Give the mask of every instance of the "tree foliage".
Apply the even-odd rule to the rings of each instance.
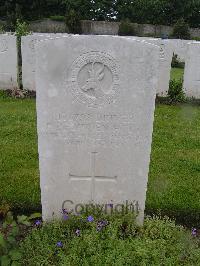
[[[135,28],[133,23],[132,22],[131,24],[129,20],[125,20],[121,22],[119,27],[119,31],[118,34],[122,36],[132,36],[137,35],[136,32]]]
[[[141,23],[161,24],[168,25],[173,25],[181,18],[191,26],[194,27],[200,27],[200,0],[0,0],[0,20],[6,20],[9,27],[14,27],[17,19],[24,20],[32,20],[44,18],[57,15],[61,15],[63,16],[73,10],[80,16],[79,19],[98,20],[113,20],[120,21],[128,19],[132,22]]]
[[[190,34],[189,25],[185,22],[183,18],[182,18],[178,20],[174,26],[173,31],[173,37],[180,39],[190,39]]]
[[[73,9],[69,10],[69,11],[66,16],[66,24],[69,30],[69,33],[77,34],[81,34],[82,30],[81,29],[80,17],[78,13]]]

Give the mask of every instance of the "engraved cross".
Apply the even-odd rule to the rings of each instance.
[[[117,176],[100,176],[96,175],[95,171],[96,167],[96,158],[97,152],[92,152],[91,155],[91,174],[87,176],[84,176],[72,174],[70,172],[69,176],[71,181],[80,180],[87,181],[91,181],[91,201],[95,200],[94,199],[95,191],[95,181],[98,180],[107,181],[116,182]]]

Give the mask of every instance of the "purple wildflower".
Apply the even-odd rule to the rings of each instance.
[[[108,223],[107,221],[99,221],[97,224],[97,231],[101,231]]]
[[[88,216],[87,219],[88,222],[93,222],[94,220],[93,216]]]
[[[192,230],[192,236],[195,237],[197,236],[197,230],[198,229],[194,228]]]
[[[75,232],[76,236],[80,236],[80,230],[78,228]]]
[[[63,246],[63,243],[60,241],[56,243],[56,246],[60,248],[64,247]]]
[[[65,221],[69,219],[69,216],[65,214],[63,214],[63,220],[65,220]]]
[[[42,223],[42,221],[40,220],[36,220],[35,223],[36,226],[40,226]]]
[[[63,215],[68,214],[70,213],[65,209],[62,209],[62,214],[65,214]]]
[[[113,203],[110,203],[106,205],[109,206],[107,207],[113,208]]]

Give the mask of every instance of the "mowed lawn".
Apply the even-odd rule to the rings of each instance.
[[[171,71],[171,79],[179,80],[183,78],[184,74],[184,69],[180,68],[172,68]]]
[[[24,100],[4,99],[0,97],[0,202],[9,203],[12,208],[18,208],[25,210],[39,208],[40,201],[39,178],[37,144],[36,121],[35,100],[30,100],[28,99]]]
[[[160,105],[156,106],[151,160],[146,207],[147,211],[163,210],[167,214],[173,212],[178,215],[180,211],[187,214],[193,215],[200,212],[200,106],[182,105],[176,106]],[[39,178],[37,144],[35,99],[18,100],[0,97],[0,198],[1,206],[8,202],[13,209],[24,212],[40,209],[40,199]]]

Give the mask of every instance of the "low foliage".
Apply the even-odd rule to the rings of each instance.
[[[132,23],[128,20],[124,20],[126,21],[123,21],[120,23],[119,30],[118,34],[122,36],[132,36],[136,35],[136,31],[134,26],[133,23]]]
[[[0,99],[5,99],[9,98],[7,91],[3,90],[0,89]]]
[[[50,16],[50,19],[54,21],[61,21],[61,22],[65,21],[65,17],[63,16],[57,15],[53,15],[55,16]]]
[[[199,265],[200,261],[200,251],[198,238],[196,236],[196,230],[193,238],[190,232],[185,231],[183,227],[176,226],[174,222],[166,218],[162,220],[157,217],[146,219],[143,227],[138,227],[132,214],[127,214],[123,216],[117,214],[108,216],[91,216],[87,217],[83,216],[68,216],[61,222],[47,223],[34,229],[21,244],[20,250],[22,254],[22,264],[31,266],[48,265],[52,265],[56,266],[61,265],[129,265],[133,266],[144,265]]]
[[[186,98],[185,99],[185,94],[183,90],[183,80],[181,79],[179,80],[170,80],[168,94],[169,99],[170,103],[178,103],[185,102]]]
[[[19,249],[19,242],[20,238],[24,237],[25,232],[26,232],[28,227],[29,227],[33,224],[30,222],[34,219],[42,217],[41,216],[41,215],[37,213],[34,214],[29,217],[24,215],[18,216],[15,220],[12,213],[8,212],[4,221],[3,222],[2,226],[0,226],[0,258],[1,266],[16,266],[21,265],[22,254],[20,250]]]

